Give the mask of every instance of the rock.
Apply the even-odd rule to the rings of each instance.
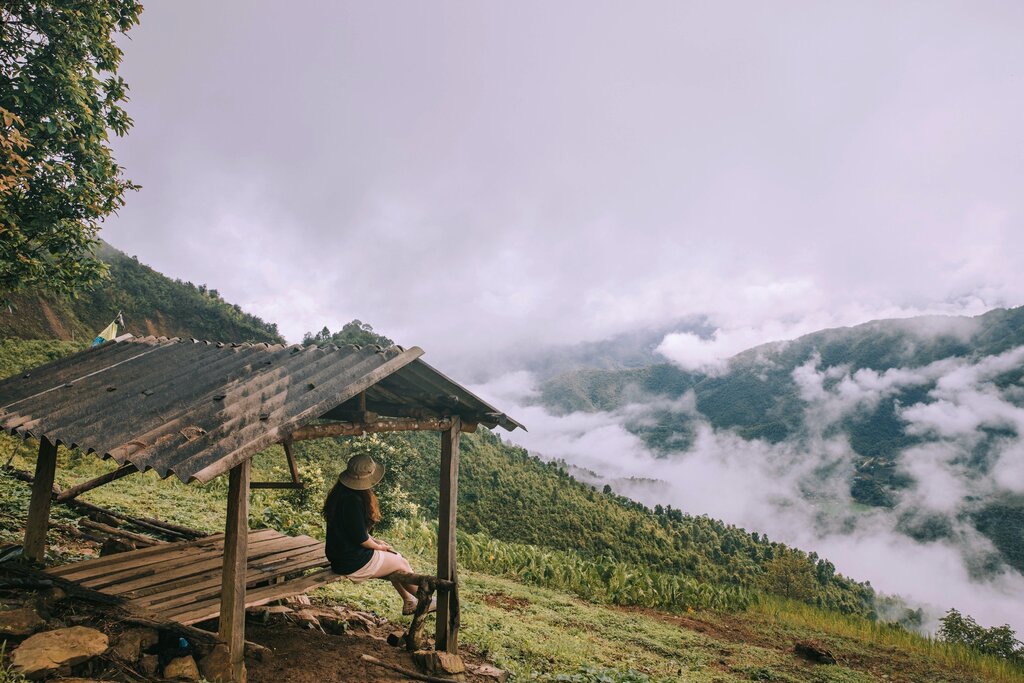
[[[429,674],[456,675],[463,674],[466,670],[464,663],[460,656],[443,651],[427,650],[419,650],[413,653],[413,660],[423,671]]]
[[[231,683],[232,679],[232,669],[227,646],[223,644],[218,644],[213,649],[210,654],[200,660],[199,664],[200,670],[204,679],[213,683]],[[244,667],[243,663],[243,681],[245,678]]]
[[[349,632],[349,624],[346,620],[333,616],[322,615],[318,617],[321,628],[327,632],[336,635],[343,635]]]
[[[79,626],[38,633],[28,638],[11,653],[11,665],[14,670],[30,679],[39,679],[55,674],[69,675],[72,667],[106,652],[108,645],[108,637],[95,629]]]
[[[837,659],[833,653],[819,644],[811,641],[798,641],[794,647],[794,652],[798,655],[810,661],[823,664],[837,664]]]
[[[43,627],[45,622],[33,608],[25,606],[16,609],[0,611],[0,635],[4,636],[23,637],[31,635]]]
[[[159,657],[154,654],[148,654],[141,657],[138,662],[138,668],[141,673],[147,676],[154,676],[157,674],[159,667]]]
[[[53,586],[41,592],[38,597],[40,606],[49,609],[67,599],[68,595],[65,590],[57,586]]]
[[[147,628],[133,628],[124,631],[115,638],[111,653],[123,661],[130,663],[135,663],[145,651],[157,644],[159,640],[159,634],[155,629]]]
[[[294,613],[294,617],[301,627],[312,629],[321,630],[321,626],[316,613],[311,610],[302,609]]]
[[[100,547],[99,556],[103,557],[115,554],[136,550],[135,543],[114,538],[107,538]]]
[[[165,665],[163,674],[164,678],[171,679],[198,681],[201,676],[197,664],[191,655],[186,655],[171,660]]]
[[[467,670],[476,676],[482,677],[501,683],[506,683],[509,677],[509,673],[491,665],[479,665],[467,664]]]
[[[274,619],[280,617],[285,617],[293,613],[292,609],[286,605],[274,605],[270,606],[251,607],[247,609],[247,616],[264,624],[269,623]]]
[[[390,631],[387,637],[387,643],[392,646],[397,647],[405,647],[405,631],[400,630]]]

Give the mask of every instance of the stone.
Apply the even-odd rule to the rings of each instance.
[[[200,678],[200,672],[194,659],[190,654],[170,660],[165,666],[163,674],[164,678],[171,679],[198,681]]]
[[[425,672],[431,674],[454,675],[465,674],[466,668],[461,656],[442,651],[428,650],[418,650],[413,653],[413,661]]]
[[[476,676],[495,681],[497,683],[506,683],[509,677],[509,673],[491,665],[483,664],[485,665],[467,665],[467,669]]]
[[[406,634],[405,631],[399,630],[394,630],[387,635],[386,642],[393,647],[405,647],[405,638]]]
[[[271,622],[276,618],[286,617],[294,612],[288,605],[272,605],[268,606],[251,607],[247,609],[247,616],[261,623],[266,624]]]
[[[0,635],[4,636],[21,637],[29,636],[43,627],[46,623],[33,608],[26,606],[10,610],[0,611]]]
[[[232,670],[229,653],[227,646],[223,644],[218,644],[213,649],[208,656],[202,658],[199,663],[200,670],[204,679],[213,683],[231,683],[232,679]],[[245,676],[243,663],[243,681]]]
[[[335,635],[343,635],[349,632],[349,622],[336,616],[322,615],[318,617],[321,628],[326,632]]]
[[[294,617],[301,627],[311,629],[320,630],[321,628],[319,620],[315,612],[311,610],[302,609],[296,612]]]
[[[133,628],[124,631],[115,638],[111,653],[121,660],[130,663],[136,663],[144,652],[158,644],[159,638],[158,632],[151,628]]]
[[[38,597],[40,605],[46,608],[50,608],[67,599],[68,595],[65,590],[57,586],[53,586],[39,593]]]
[[[826,664],[837,664],[837,659],[833,653],[819,644],[812,641],[799,641],[795,643],[794,651],[797,655],[815,663]]]
[[[139,672],[147,676],[155,676],[159,669],[159,657],[154,654],[146,654],[141,657],[137,663]]]
[[[11,653],[11,666],[17,672],[32,680],[39,679],[56,674],[69,675],[73,666],[83,663],[105,652],[108,648],[108,637],[101,632],[91,628],[79,626],[38,633],[28,638]]]
[[[104,557],[115,554],[132,551],[136,549],[135,543],[114,538],[107,538],[100,547],[99,556]]]

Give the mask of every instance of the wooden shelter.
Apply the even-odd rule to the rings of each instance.
[[[392,431],[438,431],[441,436],[441,458],[437,582],[438,594],[436,648],[457,652],[459,615],[455,538],[460,434],[481,425],[512,430],[522,426],[423,362],[418,347],[294,346],[258,344],[228,344],[148,337],[110,342],[0,381],[0,428],[24,438],[36,437],[40,444],[24,543],[26,556],[43,561],[58,443],[113,459],[122,466],[111,473],[61,492],[64,499],[135,472],[153,470],[163,477],[174,475],[184,482],[204,484],[225,473],[230,477],[225,534],[177,544],[167,544],[52,569],[54,574],[124,598],[129,606],[186,624],[219,615],[219,636],[228,646],[237,680],[242,677],[245,609],[342,578],[330,572],[318,541],[304,537],[292,538],[267,530],[248,531],[249,489],[301,487],[290,445],[299,440]],[[250,460],[257,453],[278,442],[283,445],[292,475],[292,482],[250,482]]]

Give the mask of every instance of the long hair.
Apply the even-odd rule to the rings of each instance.
[[[382,518],[378,498],[372,489],[360,490],[350,489],[339,481],[335,483],[325,500],[322,510],[325,519],[332,516],[339,496],[345,491],[351,491],[359,495],[362,500],[365,513],[364,521],[368,531],[372,531]]]

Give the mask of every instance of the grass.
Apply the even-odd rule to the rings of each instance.
[[[606,584],[594,583],[592,595],[584,583],[566,584],[557,567],[562,555],[526,546],[512,548],[477,535],[459,536],[463,540],[461,582],[463,613],[461,641],[513,673],[517,680],[572,683],[629,683],[766,681],[828,683],[865,683],[869,681],[1024,683],[1024,673],[999,660],[869,621],[782,600],[754,600],[746,610],[723,612],[692,605],[674,615],[652,609],[611,607]],[[205,487],[186,486],[173,479],[161,481],[151,473],[128,477],[85,494],[85,498],[96,504],[213,531],[223,528],[226,484],[219,479]],[[388,583],[373,581],[358,585],[339,582],[315,592],[319,598],[349,603],[401,622],[400,603]],[[304,513],[292,518],[292,507],[279,505],[282,493],[256,490],[251,497],[254,520],[322,536],[311,499]],[[408,556],[417,570],[431,573],[436,545],[431,526],[422,522],[399,523],[386,535]],[[17,543],[28,502],[28,486],[4,476],[0,480],[0,540]],[[61,449],[57,480],[63,487],[113,469],[114,464]],[[824,667],[805,662],[792,655],[793,642],[802,639],[818,640],[840,655],[841,665]],[[58,533],[51,534],[52,561],[68,561],[81,549],[62,542],[59,526],[73,524],[76,517],[64,506],[54,506],[53,521]],[[34,467],[35,447],[9,438],[0,438],[0,458],[28,471]],[[254,478],[283,479],[283,456],[273,449],[254,460]],[[529,555],[529,576],[510,564],[489,559],[495,551]],[[557,566],[554,571],[536,562],[535,553]]]

